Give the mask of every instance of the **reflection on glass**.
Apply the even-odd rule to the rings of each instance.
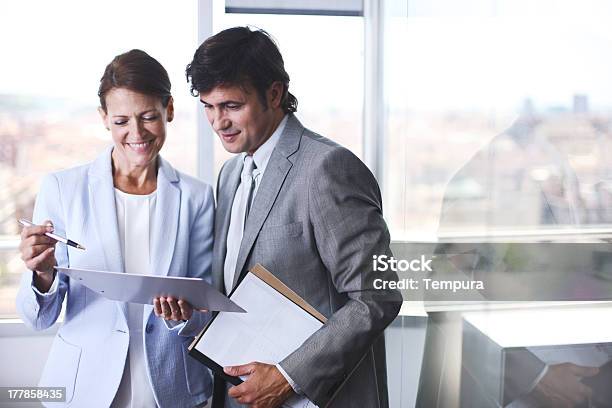
[[[610,224],[611,168],[609,160],[612,138],[612,80],[609,74],[612,64],[612,55],[607,51],[612,34],[603,17],[611,7],[601,2],[543,2],[538,5],[525,2],[490,0],[458,3],[446,0],[433,1],[387,2],[385,10],[385,73],[386,117],[384,190],[387,216],[394,239],[436,234],[441,207],[452,205],[459,213],[451,225],[446,221],[445,227],[463,231],[488,227],[515,226],[518,217],[520,227]]]
[[[612,223],[612,76],[611,29],[606,20],[612,10],[610,2],[495,0],[418,0],[385,2],[384,63],[385,126],[384,185],[386,216],[394,241],[441,239],[506,236],[518,240],[567,242],[609,238]],[[610,306],[598,312],[592,303],[573,314],[560,306],[538,314],[531,305],[516,304],[511,307],[526,307],[525,312],[491,310],[484,314],[492,325],[482,325],[482,319],[466,320],[460,310],[475,306],[463,303],[428,316],[422,367],[412,368],[420,374],[416,407],[566,407],[610,406],[611,333],[601,323],[609,320]],[[604,250],[596,256],[573,257],[565,269],[539,284],[553,286],[560,282],[575,293],[590,294],[589,287],[572,279],[585,272],[600,289],[609,285],[609,274],[596,271],[592,263],[609,256]],[[508,275],[510,289],[529,281],[518,273]],[[494,258],[517,263],[516,253],[495,251]],[[412,383],[404,383],[398,392],[411,392]],[[546,265],[555,264],[544,256],[535,257]],[[596,265],[609,272],[609,260]],[[593,230],[604,231],[594,238]]]

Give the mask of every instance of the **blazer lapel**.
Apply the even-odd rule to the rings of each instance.
[[[152,243],[150,253],[150,273],[154,275],[167,275],[169,270],[175,247],[177,236],[180,207],[181,192],[177,185],[178,180],[178,175],[172,166],[159,156],[158,158],[159,164],[157,178],[157,201],[155,213],[155,227],[152,233]]]
[[[106,152],[98,157],[93,163],[89,170],[89,200],[92,207],[93,211],[99,244],[104,254],[105,263],[107,271],[124,272],[124,265],[120,243],[116,212],[115,197],[112,174],[111,157],[112,148],[109,148]]]
[[[117,220],[111,158],[112,147],[109,148],[94,161],[90,167],[88,173],[89,184],[88,188],[89,200],[91,207],[98,240],[98,244],[101,248],[103,253],[107,271],[120,272],[124,272],[124,263],[121,250]],[[126,318],[127,316],[127,307],[125,302],[116,302],[117,306]]]
[[[223,182],[219,178],[220,187],[218,188],[217,207],[215,221],[215,239],[213,263],[213,283],[217,289],[223,293],[225,292],[224,283],[224,264],[227,247],[227,238],[233,201],[240,181],[240,177],[242,170],[242,161],[238,159],[243,156],[239,154],[236,158],[228,162],[226,171],[229,172],[226,178],[227,182]]]
[[[297,151],[304,128],[291,113],[284,129],[270,158],[247,220],[238,256],[233,285],[234,287],[241,277],[247,258],[262,227],[275,202],[292,164],[288,158]]]

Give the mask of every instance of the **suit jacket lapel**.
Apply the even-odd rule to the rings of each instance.
[[[238,256],[233,285],[235,286],[241,277],[247,258],[262,227],[275,202],[292,164],[289,158],[298,150],[300,141],[304,128],[291,113],[284,129],[271,156],[254,200],[246,224]]]
[[[215,219],[215,239],[213,259],[213,283],[217,289],[223,293],[225,292],[224,283],[224,264],[227,247],[227,236],[229,227],[231,211],[235,194],[239,185],[242,168],[242,162],[239,158],[243,155],[239,155],[228,162],[226,172],[228,172],[227,176],[221,176],[218,181],[217,207]]]
[[[124,272],[124,265],[120,243],[116,212],[115,197],[112,173],[111,156],[112,148],[109,148],[93,162],[89,170],[89,198],[93,211],[99,244],[104,254],[105,263],[107,271]]]
[[[98,244],[101,248],[103,253],[107,271],[120,272],[124,272],[124,265],[120,243],[116,212],[115,197],[112,173],[111,154],[113,147],[109,148],[94,161],[90,167],[88,173],[89,187],[88,185],[89,201],[91,206],[98,240]],[[122,314],[127,318],[127,307],[125,303],[121,302],[116,302]]]
[[[177,185],[179,179],[175,169],[163,159],[159,157],[159,164],[157,178],[157,203],[155,213],[155,228],[152,232],[152,243],[150,253],[150,273],[156,275],[167,275],[169,270],[175,247],[177,237],[179,216],[180,216],[180,206],[181,192]]]

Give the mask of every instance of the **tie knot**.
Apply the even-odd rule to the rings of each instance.
[[[242,173],[242,177],[245,178],[245,177],[252,178],[254,169],[256,169],[256,165],[255,164],[252,156],[248,155],[246,156],[245,156],[243,168]]]

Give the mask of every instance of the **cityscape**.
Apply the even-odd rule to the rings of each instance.
[[[458,112],[422,113],[389,111],[385,139],[383,190],[384,213],[394,240],[423,239],[436,236],[439,231],[480,231],[490,227],[511,228],[517,226],[535,228],[550,224],[575,226],[612,224],[612,112],[591,112],[587,95],[568,96],[568,107],[537,110],[530,99],[525,100],[519,113],[496,116],[477,112]],[[15,239],[20,231],[17,218],[31,218],[40,180],[47,173],[92,161],[112,141],[101,124],[95,107],[64,100],[26,98],[13,95],[0,95],[0,237]],[[313,130],[329,136],[362,158],[362,130],[361,113],[352,111],[319,112],[312,110],[298,113],[298,117]],[[194,174],[196,166],[195,108],[179,114],[171,126],[162,155],[183,172]],[[3,250],[0,254],[0,316],[15,316],[14,296],[23,267],[17,250]],[[215,172],[229,156],[215,139]],[[563,204],[574,200],[574,218],[562,218]],[[539,186],[537,192],[530,187],[534,182]]]

